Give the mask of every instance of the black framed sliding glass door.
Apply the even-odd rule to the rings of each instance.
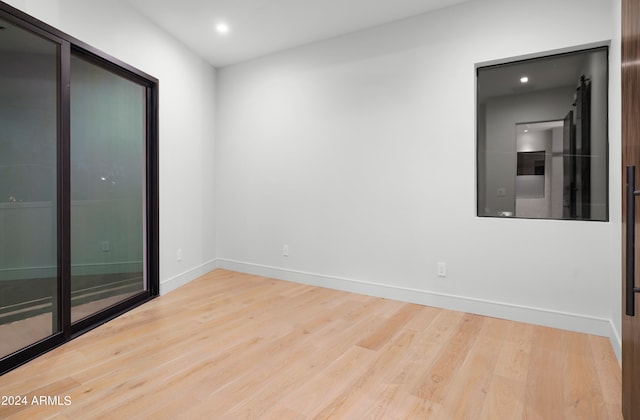
[[[60,128],[59,119],[59,62],[61,43],[23,29],[7,20],[0,19],[0,358],[52,336],[61,331],[58,303],[59,285],[58,236],[60,230],[58,219],[58,144]]]
[[[157,79],[123,63],[0,2],[0,374],[158,295],[158,198]]]
[[[71,53],[71,120],[70,132],[71,148],[71,321],[76,322],[147,289],[144,265],[145,245],[144,235],[145,185],[146,102],[146,87],[108,69],[86,56]]]

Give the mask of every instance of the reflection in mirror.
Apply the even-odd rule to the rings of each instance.
[[[608,220],[608,174],[607,155],[608,151],[607,126],[608,100],[607,47],[477,68],[477,122],[478,216],[487,216],[553,219]]]

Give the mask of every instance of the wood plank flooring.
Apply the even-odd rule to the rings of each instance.
[[[27,405],[0,406],[0,418],[86,418],[347,419],[621,419],[620,367],[606,338],[280,281],[223,270],[217,270],[134,310],[25,365],[0,377],[0,396],[26,396]],[[45,404],[32,404],[42,397],[53,397]]]
[[[4,356],[21,349],[41,339],[49,337],[52,333],[52,313],[48,312],[5,324],[0,323],[0,357]],[[110,296],[76,306],[73,307],[73,320],[80,320],[96,312],[119,302],[130,296],[130,294],[124,294],[122,295]]]

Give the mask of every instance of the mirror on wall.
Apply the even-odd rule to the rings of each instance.
[[[591,49],[477,68],[477,216],[608,221],[608,47]]]

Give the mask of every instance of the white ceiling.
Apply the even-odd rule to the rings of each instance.
[[[378,25],[398,20],[470,0],[179,0],[126,0],[150,19],[187,45],[194,51],[217,68],[305,44],[342,35]],[[231,30],[227,35],[220,35],[214,30],[219,21],[227,23]]]

